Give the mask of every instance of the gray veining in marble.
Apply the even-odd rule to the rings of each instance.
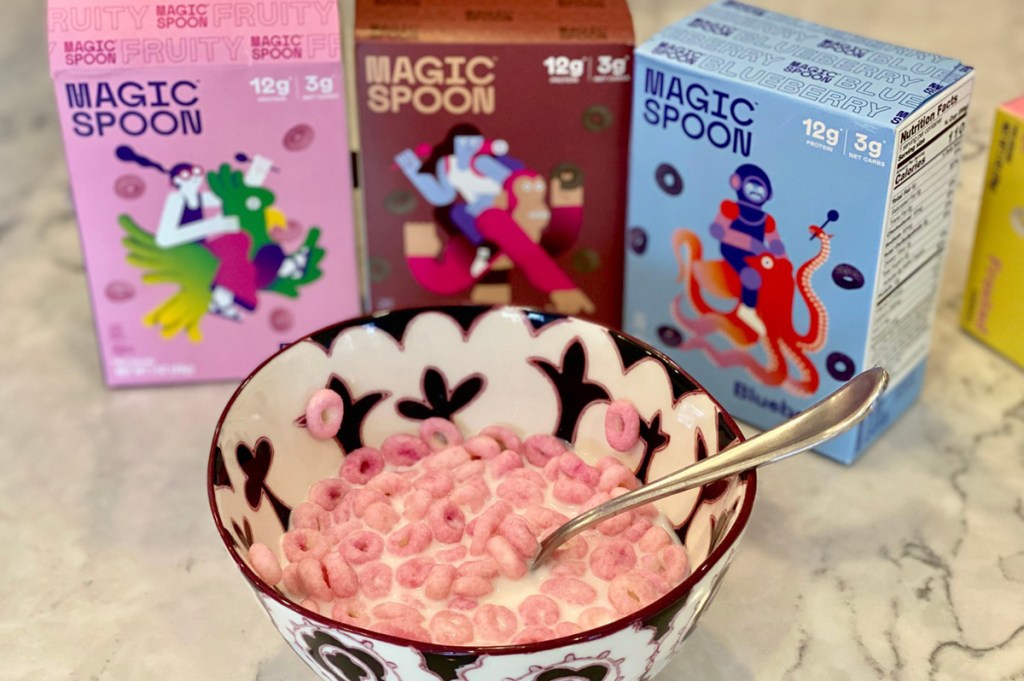
[[[42,0],[7,0],[0,9],[0,372],[0,585],[0,679],[199,679],[271,681],[314,678],[269,625],[221,548],[209,518],[204,488],[207,449],[216,417],[233,385],[111,391],[103,387],[46,59]],[[1024,373],[970,339],[956,327],[995,105],[1024,92],[1024,4],[1018,0],[866,2],[764,0],[763,5],[870,36],[957,57],[978,68],[952,237],[923,399],[858,463],[850,469],[810,454],[762,471],[753,519],[736,561],[712,607],[660,680],[699,679],[704,681],[889,679],[947,681],[1024,680]],[[633,1],[639,38],[698,7],[700,2]]]

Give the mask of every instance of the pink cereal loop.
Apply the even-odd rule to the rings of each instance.
[[[331,511],[343,500],[350,490],[350,486],[343,480],[339,478],[326,478],[315,483],[311,488],[309,494],[309,501],[314,502],[326,511]]]
[[[636,546],[645,534],[652,528],[652,523],[647,518],[637,517],[626,531],[622,532],[622,537]]]
[[[474,576],[492,579],[498,576],[501,572],[498,562],[493,558],[484,558],[482,559],[467,561],[458,566],[457,571],[458,576]]]
[[[523,514],[527,520],[539,529],[545,529],[560,525],[568,521],[569,517],[552,509],[542,506],[533,506],[524,510]]]
[[[558,457],[559,467],[560,471],[570,478],[584,483],[593,488],[597,487],[601,474],[599,470],[594,467],[587,464],[575,453],[567,451]]]
[[[571,636],[582,632],[583,628],[578,624],[566,621],[564,622],[560,622],[554,627],[554,632],[557,637],[562,637]]]
[[[347,599],[335,601],[331,614],[331,618],[342,623],[364,627],[368,626],[371,619],[366,605],[359,598],[347,598]]]
[[[457,576],[454,580],[451,587],[451,593],[461,596],[476,598],[486,595],[494,591],[494,586],[491,580],[484,577],[468,575],[470,576]]]
[[[377,449],[370,447],[362,447],[353,451],[346,456],[339,470],[339,476],[352,484],[357,485],[365,484],[383,470],[385,462],[383,456]]]
[[[501,536],[492,536],[486,543],[486,548],[496,563],[502,575],[511,579],[516,580],[524,576],[528,570],[526,562],[506,539]]]
[[[635,407],[630,403],[624,400],[615,400],[609,405],[605,418],[605,434],[609,445],[618,452],[625,452],[632,448],[639,440],[639,415]]]
[[[433,540],[432,531],[426,523],[420,521],[410,523],[392,532],[387,541],[388,552],[399,557],[405,557],[423,553]]]
[[[436,559],[439,561],[447,563],[455,563],[464,559],[469,553],[467,546],[461,545],[458,545],[437,551],[435,555]],[[467,526],[467,534],[468,532],[468,524]]]
[[[587,630],[595,628],[611,622],[618,618],[618,615],[613,611],[607,608],[596,606],[584,610],[580,615],[579,622],[583,629]]]
[[[528,626],[537,625],[552,627],[556,625],[560,619],[561,613],[559,605],[550,597],[538,594],[533,594],[525,598],[518,606],[518,611],[523,623]]]
[[[435,600],[445,600],[450,594],[452,585],[455,580],[457,573],[455,566],[448,564],[436,564],[431,568],[423,585],[423,590],[424,594],[428,599]]]
[[[377,502],[367,507],[363,515],[363,520],[367,526],[383,534],[390,532],[398,522],[400,518],[398,512],[385,502]]]
[[[539,471],[523,468],[517,468],[508,473],[506,477],[510,479],[519,479],[528,481],[541,489],[548,487],[548,482]]]
[[[425,490],[432,496],[439,499],[445,497],[450,494],[454,487],[454,480],[451,474],[443,470],[428,471],[419,476],[413,483],[413,488],[417,490]]]
[[[608,588],[608,599],[619,615],[627,615],[632,613],[654,601],[664,593],[659,587],[664,584],[664,580],[643,571],[624,573],[611,581]]]
[[[372,626],[366,625],[361,625],[367,628],[371,628],[383,634],[389,635],[405,639],[426,642],[432,642],[432,638],[429,631],[425,628],[410,621],[402,619],[390,619],[388,620],[381,620]]]
[[[375,562],[363,566],[357,573],[361,593],[369,599],[381,599],[390,595],[393,585],[393,572],[391,567],[381,562]]]
[[[609,582],[620,575],[627,573],[635,567],[637,562],[636,553],[632,545],[624,539],[612,538],[598,544],[590,554],[589,559],[590,568],[594,575],[601,579]]]
[[[257,576],[270,586],[275,586],[282,580],[282,569],[277,557],[268,545],[261,543],[253,543],[248,550],[249,563]]]
[[[542,490],[532,483],[522,479],[506,478],[496,487],[496,494],[499,498],[507,500],[516,508],[524,508],[542,503],[544,496]]]
[[[420,520],[424,518],[434,500],[434,496],[428,491],[421,489],[415,489],[406,496],[403,501],[404,502],[402,516],[409,520]]]
[[[477,636],[484,641],[495,643],[503,643],[509,640],[518,626],[517,616],[508,608],[503,606],[491,604],[483,604],[472,614],[472,620]]]
[[[287,560],[292,563],[297,563],[308,557],[319,558],[326,554],[328,547],[324,536],[315,530],[305,529],[296,529],[285,533],[282,540],[282,549]]]
[[[452,446],[463,444],[463,438],[458,426],[446,419],[432,417],[423,421],[419,428],[419,437],[427,444],[431,451],[437,452]]]
[[[282,568],[282,581],[285,592],[292,600],[300,601],[307,596],[305,588],[300,577],[297,563],[290,563]]]
[[[427,521],[435,539],[443,544],[454,544],[459,542],[463,537],[466,521],[463,511],[450,499],[439,499],[432,504],[427,513]]]
[[[521,516],[512,514],[506,517],[498,527],[498,532],[515,550],[522,558],[532,558],[540,548],[536,538],[527,521]]]
[[[511,450],[504,450],[497,456],[493,458],[488,462],[495,477],[499,478],[514,471],[523,467],[523,461],[521,455]]]
[[[361,530],[347,535],[338,544],[338,553],[351,564],[358,565],[377,560],[382,555],[384,548],[384,541],[381,535],[371,531]]]
[[[661,527],[655,526],[651,526],[641,537],[638,543],[638,548],[645,553],[654,553],[663,547],[672,543],[671,537],[667,531]]]
[[[560,560],[576,560],[583,559],[587,554],[589,550],[589,544],[586,538],[581,535],[577,535],[566,542],[556,549],[553,556]]]
[[[565,453],[568,449],[564,441],[554,435],[536,434],[528,437],[523,444],[523,454],[525,459],[535,467],[543,468],[547,462]]]
[[[473,625],[469,618],[459,613],[448,610],[441,610],[430,619],[429,629],[435,643],[446,645],[464,645],[472,641],[474,634]]]
[[[308,557],[299,562],[298,569],[299,576],[306,591],[312,597],[321,601],[330,601],[334,595],[327,581],[326,571],[320,561],[316,558]]]
[[[455,483],[460,483],[469,481],[475,478],[479,478],[483,476],[486,469],[486,464],[481,460],[474,460],[458,465],[452,472],[452,478]]]
[[[428,557],[419,556],[411,558],[399,565],[395,573],[395,579],[401,587],[409,589],[415,589],[421,587],[427,579],[432,568],[436,564],[434,560]]]
[[[588,568],[585,562],[581,560],[560,560],[552,567],[551,571],[552,575],[558,576],[581,577],[586,574]]]
[[[609,537],[619,535],[629,528],[633,522],[635,517],[632,511],[626,511],[601,522],[596,525],[599,532],[604,535]]]
[[[512,450],[518,453],[522,453],[522,443],[520,439],[511,429],[502,426],[492,425],[483,429],[480,434],[484,436],[488,436],[496,440],[502,448]]]
[[[393,471],[383,471],[372,479],[366,484],[367,489],[375,490],[381,493],[387,497],[397,497],[403,495],[411,489],[411,483],[403,475]]]
[[[597,591],[587,583],[579,579],[571,577],[553,577],[542,582],[540,591],[544,594],[573,605],[589,605],[595,602],[597,598]]]
[[[537,625],[533,625],[525,628],[513,637],[509,643],[517,645],[542,642],[550,640],[555,637],[555,633],[551,628]]]
[[[552,491],[554,498],[565,503],[578,505],[586,502],[594,494],[594,489],[583,482],[567,478],[563,478],[555,481]]]
[[[476,435],[466,440],[463,444],[465,451],[474,459],[488,460],[498,455],[503,450],[498,441],[492,437],[484,435]]]
[[[454,489],[450,497],[451,501],[463,506],[468,506],[473,513],[478,513],[484,506],[490,497],[490,492],[485,482],[481,479],[474,479],[461,484]]]
[[[323,559],[322,563],[327,585],[335,598],[346,598],[354,596],[359,592],[359,586],[357,576],[354,570],[338,553],[329,553]]]
[[[364,487],[352,491],[347,497],[352,514],[357,518],[362,518],[367,509],[377,503],[384,503],[390,505],[389,499],[382,492]]]
[[[320,530],[325,522],[325,511],[320,505],[309,501],[304,501],[295,506],[290,517],[289,524],[291,530],[300,529],[305,529]]]
[[[661,548],[658,552],[658,556],[661,563],[664,567],[664,576],[669,582],[674,584],[682,581],[690,574],[690,570],[688,558],[685,548],[675,544],[670,544]]]
[[[600,474],[597,486],[600,491],[609,492],[614,488],[620,486],[630,489],[634,489],[639,486],[639,482],[630,470],[623,466],[619,465],[605,468]]]
[[[395,434],[386,438],[381,445],[381,452],[386,463],[400,467],[410,466],[429,455],[430,449],[426,442],[417,436],[405,434]]]
[[[344,406],[341,396],[333,390],[323,388],[315,392],[307,403],[305,411],[306,426],[311,435],[318,440],[326,440],[335,436],[340,428],[343,418]]]
[[[448,609],[457,610],[472,611],[479,607],[479,601],[475,599],[462,596],[457,596],[450,599],[446,605]]]
[[[486,548],[486,541],[496,533],[500,524],[513,510],[512,504],[504,500],[499,500],[490,506],[473,521],[472,539],[469,549],[471,555],[482,555]]]
[[[451,470],[464,463],[471,460],[470,453],[462,446],[453,446],[432,454],[422,461],[423,468],[429,471],[436,470]]]
[[[395,619],[401,619],[417,623],[424,621],[425,617],[419,610],[408,605],[392,601],[388,601],[374,606],[371,610],[371,614],[375,617],[382,620]]]

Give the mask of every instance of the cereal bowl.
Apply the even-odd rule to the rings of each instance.
[[[756,478],[753,471],[656,502],[685,548],[691,568],[688,577],[633,613],[577,633],[534,642],[502,645],[447,645],[382,633],[333,619],[288,597],[280,585],[269,585],[250,562],[250,546],[264,543],[278,553],[294,509],[306,501],[312,484],[337,473],[347,455],[364,447],[375,447],[395,433],[415,433],[427,419],[446,419],[467,433],[498,425],[519,433],[553,435],[579,451],[612,454],[642,481],[652,480],[717,452],[742,436],[734,422],[702,387],[663,354],[621,333],[578,318],[512,307],[454,306],[387,312],[335,324],[289,345],[262,364],[239,386],[222,413],[211,446],[207,486],[214,523],[231,557],[283,638],[320,677],[333,681],[475,681],[583,678],[629,681],[652,678],[677,651],[711,601],[735,553],[752,508]],[[312,436],[304,416],[310,397],[324,389],[337,393],[345,409],[335,435],[320,440]],[[624,451],[608,450],[605,426],[611,404],[627,400],[639,414],[639,439]]]

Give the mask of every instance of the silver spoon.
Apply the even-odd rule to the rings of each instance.
[[[540,542],[540,549],[530,566],[531,571],[549,558],[557,547],[591,525],[638,506],[767,464],[776,462],[813,447],[846,431],[867,415],[886,386],[889,378],[885,369],[876,367],[859,374],[831,394],[790,420],[740,443],[733,444],[719,453],[601,504],[568,521]]]

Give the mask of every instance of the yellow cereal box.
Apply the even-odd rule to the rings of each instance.
[[[988,167],[962,315],[962,325],[968,332],[1018,364],[1024,367],[1024,242],[1024,96],[1001,106],[997,111]]]

